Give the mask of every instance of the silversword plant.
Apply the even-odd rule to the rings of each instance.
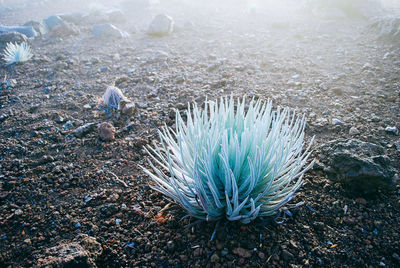
[[[303,174],[312,166],[313,162],[306,164],[310,153],[311,142],[307,149],[303,151],[305,122],[305,117],[296,116],[295,112],[287,108],[273,111],[271,101],[251,100],[246,110],[246,99],[234,101],[233,97],[224,97],[219,102],[207,101],[202,111],[196,104],[188,107],[186,121],[176,111],[176,131],[165,126],[159,131],[160,142],[147,150],[153,161],[148,160],[153,171],[143,168],[154,183],[153,188],[170,198],[180,205],[193,217],[205,220],[218,220],[225,217],[229,220],[247,223],[259,217],[273,216],[285,204],[290,201],[302,183]]]
[[[10,65],[16,63],[21,63],[27,61],[31,59],[33,55],[31,49],[27,43],[23,42],[20,44],[15,43],[15,44],[11,43],[7,43],[7,45],[4,51],[3,58],[6,63],[6,64]]]
[[[106,106],[116,110],[120,109],[121,103],[121,102],[126,101],[128,101],[128,98],[125,97],[122,92],[119,88],[113,86],[109,86],[106,90],[102,97],[102,101]]]

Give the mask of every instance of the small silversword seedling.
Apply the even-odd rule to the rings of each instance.
[[[108,107],[116,110],[120,109],[121,103],[121,102],[125,101],[129,101],[128,100],[123,94],[122,91],[118,88],[113,86],[109,86],[106,90],[102,97],[102,102]]]
[[[303,174],[314,164],[305,165],[310,153],[311,142],[307,149],[303,152],[305,118],[296,116],[294,111],[279,108],[273,112],[271,101],[251,101],[245,110],[245,98],[235,104],[233,97],[227,97],[215,102],[207,101],[202,111],[195,104],[187,109],[187,121],[183,120],[179,112],[176,112],[176,131],[164,126],[160,132],[160,143],[147,151],[154,161],[148,161],[153,170],[143,169],[155,183],[152,187],[170,198],[180,205],[193,217],[205,220],[218,220],[224,217],[231,221],[239,220],[243,223],[248,223],[258,217],[272,216],[285,204],[292,199],[295,192],[301,186]]]
[[[23,42],[20,44],[14,44],[10,42],[11,43],[7,43],[7,45],[4,51],[3,58],[6,63],[8,65],[16,63],[21,63],[27,61],[31,59],[33,55],[31,49],[27,43]]]

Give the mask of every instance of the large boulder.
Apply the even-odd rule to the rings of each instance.
[[[52,29],[58,25],[64,23],[64,20],[60,17],[57,15],[53,15],[43,20],[45,25],[51,30]]]
[[[16,32],[0,32],[0,52],[1,54],[7,45],[7,43],[20,43],[25,42],[27,41],[27,37],[24,35],[20,33]]]
[[[32,26],[0,26],[0,32],[18,32],[25,35],[25,36],[29,38],[36,37],[38,34],[34,29]]]
[[[127,37],[130,35],[129,34],[119,29],[113,25],[108,23],[106,24],[102,24],[94,25],[92,30],[93,34],[95,37],[114,38],[120,38]]]
[[[331,179],[339,181],[343,184],[346,190],[353,193],[371,194],[376,193],[378,189],[385,190],[393,189],[395,184],[394,180],[394,176],[396,172],[389,158],[385,155],[385,151],[383,147],[379,145],[354,139],[349,139],[345,140],[334,140],[322,146],[321,151],[320,160],[325,166],[324,170],[329,174]]]
[[[173,32],[174,23],[173,19],[170,17],[164,14],[158,14],[153,20],[150,24],[147,33],[151,35],[158,36],[163,36],[168,35]]]
[[[80,33],[80,31],[78,27],[71,23],[65,22],[63,23],[58,25],[54,27],[51,31],[51,36],[56,37],[65,37],[79,35]]]
[[[38,34],[42,36],[46,34],[48,31],[47,27],[46,26],[43,22],[44,21],[39,21],[29,20],[31,21],[27,21],[23,26],[30,26],[34,28],[34,29]]]

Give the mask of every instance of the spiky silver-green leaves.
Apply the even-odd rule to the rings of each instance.
[[[16,63],[21,63],[27,61],[31,59],[33,55],[31,49],[27,43],[23,42],[20,44],[14,43],[16,44],[11,43],[7,43],[7,45],[4,51],[3,58],[6,63],[8,65]]]
[[[303,175],[313,164],[306,165],[306,161],[310,154],[309,147],[302,153],[304,134],[305,118],[296,116],[294,111],[279,108],[273,112],[271,101],[251,101],[246,112],[244,98],[236,103],[232,97],[215,102],[207,101],[202,111],[195,105],[188,107],[186,123],[177,110],[176,117],[176,131],[164,126],[160,132],[160,145],[155,144],[148,152],[154,161],[149,161],[153,171],[143,168],[155,183],[152,187],[180,204],[191,216],[206,220],[217,220],[225,217],[229,220],[247,223],[257,218],[274,215],[279,209],[292,198],[297,189],[301,186]]]

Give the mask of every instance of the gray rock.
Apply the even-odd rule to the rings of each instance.
[[[353,136],[356,135],[360,134],[360,132],[356,127],[352,126],[349,131],[349,135]]]
[[[395,126],[391,127],[392,126],[387,126],[385,129],[386,132],[392,134],[396,135],[400,134],[398,132],[398,130]]]
[[[130,101],[122,101],[121,104],[121,111],[123,114],[132,115],[135,111],[135,103]]]
[[[30,38],[38,36],[38,34],[34,29],[32,26],[0,26],[0,32],[17,32],[23,34],[27,37]]]
[[[25,42],[28,40],[26,36],[20,33],[16,32],[0,32],[0,53],[2,53],[6,46],[8,42],[15,43],[20,43]]]
[[[85,234],[80,234],[73,240],[79,243],[86,251],[88,254],[92,259],[96,259],[97,257],[98,256],[102,254],[102,247],[101,245],[95,238]]]
[[[338,125],[343,126],[344,124],[340,119],[334,118],[332,120],[332,124],[334,125]]]
[[[122,31],[113,25],[108,23],[106,24],[102,24],[94,25],[93,28],[93,35],[96,37],[100,37],[119,38],[127,37],[130,35],[129,34],[123,31]]]
[[[394,185],[393,179],[395,171],[389,158],[385,155],[384,147],[371,143],[361,141],[357,139],[348,139],[346,140],[334,140],[322,146],[321,162],[326,165],[325,171],[331,175],[330,178],[341,182],[349,192],[357,193],[370,194],[376,193],[377,189],[388,190],[392,189]]]
[[[46,26],[43,22],[44,21],[39,21],[29,20],[31,21],[27,21],[23,26],[30,26],[34,28],[34,29],[38,34],[43,36],[44,35],[48,32],[48,30]]]
[[[62,19],[57,15],[53,15],[43,20],[45,25],[50,29],[51,29],[58,25],[63,23],[65,21]]]
[[[173,30],[174,24],[174,22],[172,18],[164,14],[158,14],[153,20],[149,26],[147,33],[150,35],[159,36],[163,36],[171,34]]]
[[[6,114],[0,114],[0,122],[2,122],[9,117],[8,116],[7,114]]]
[[[51,36],[56,37],[60,37],[75,36],[80,34],[80,31],[78,27],[71,23],[65,22],[62,23],[52,28],[51,32]]]
[[[92,259],[89,257],[89,253],[77,242],[71,242],[69,243],[63,243],[59,245],[53,247],[46,250],[44,258],[38,259],[37,264],[38,267],[94,267],[96,266]]]
[[[79,138],[81,138],[83,137],[95,129],[95,123],[88,123],[84,125],[79,127],[75,130],[74,135]]]

